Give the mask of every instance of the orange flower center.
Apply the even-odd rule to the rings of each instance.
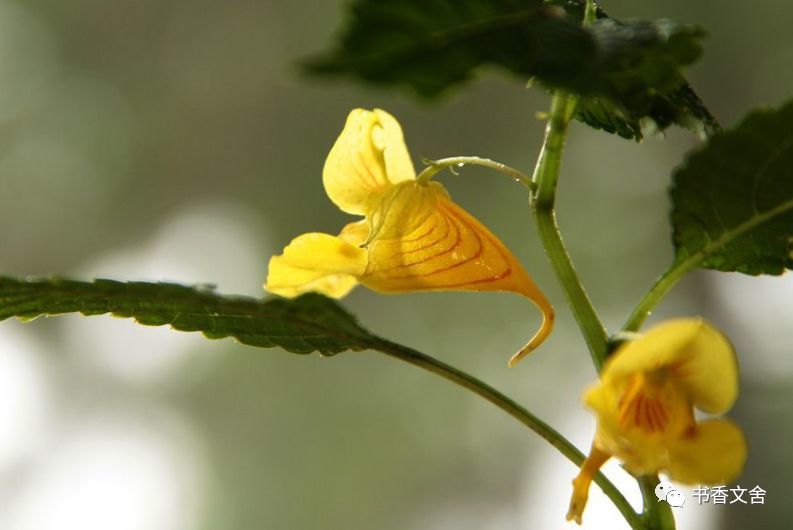
[[[620,426],[625,429],[633,428],[638,429],[648,434],[657,434],[669,432],[672,425],[676,423],[682,423],[686,426],[694,425],[693,409],[686,398],[678,391],[666,370],[661,369],[651,372],[634,374],[629,381],[622,396],[618,402],[618,421]]]

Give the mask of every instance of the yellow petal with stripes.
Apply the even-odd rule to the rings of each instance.
[[[369,261],[361,282],[374,290],[387,293],[422,291],[456,290],[461,291],[508,291],[523,295],[532,300],[543,313],[543,323],[536,335],[512,360],[511,365],[540,344],[552,330],[554,315],[552,307],[517,260],[498,238],[466,211],[452,201],[443,187],[439,183],[420,184],[413,182],[405,182],[397,186],[384,197],[381,208],[372,214],[374,235],[369,246]]]

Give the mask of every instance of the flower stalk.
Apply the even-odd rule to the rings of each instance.
[[[665,502],[658,502],[655,493],[655,488],[659,482],[658,475],[647,475],[642,477],[638,480],[643,500],[643,508],[642,519],[644,526],[647,530],[675,530],[676,528],[674,517],[670,505]]]
[[[473,156],[459,156],[433,160],[424,160],[428,165],[416,178],[417,182],[425,184],[431,180],[434,176],[444,169],[449,168],[453,173],[458,168],[467,165],[471,165],[483,167],[496,171],[522,184],[531,190],[535,187],[532,179],[527,175],[516,169],[499,162],[490,159]]]

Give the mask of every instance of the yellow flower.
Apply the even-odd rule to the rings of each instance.
[[[736,478],[742,470],[747,454],[746,442],[740,428],[727,419],[710,419],[699,422],[695,419],[694,408],[712,415],[723,414],[731,408],[738,395],[738,368],[734,351],[726,336],[699,318],[683,318],[666,322],[654,328],[641,338],[624,344],[614,353],[603,369],[600,382],[585,393],[584,401],[598,416],[598,424],[591,451],[573,483],[573,493],[567,518],[579,523],[587,500],[589,485],[600,467],[612,456],[617,457],[629,472],[637,476],[662,472],[674,481],[686,484],[725,484]]]
[[[510,291],[530,298],[543,311],[543,323],[531,341],[511,360],[511,364],[540,344],[551,331],[554,315],[552,307],[517,260],[498,238],[468,213],[452,201],[442,185],[435,182],[418,182],[399,124],[394,117],[382,110],[355,109],[349,115],[345,126],[327,158],[323,171],[323,182],[327,195],[341,210],[365,218],[344,227],[338,237],[322,233],[308,233],[295,238],[280,255],[271,258],[265,290],[290,298],[312,290],[339,299],[359,283],[381,293],[448,290],[481,291]]]

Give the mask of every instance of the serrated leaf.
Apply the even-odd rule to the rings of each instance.
[[[199,332],[212,339],[232,337],[244,344],[265,348],[278,346],[293,353],[306,354],[316,351],[324,355],[331,355],[347,350],[365,350],[380,341],[359,325],[354,317],[330,299],[317,294],[307,294],[292,300],[277,298],[258,300],[252,298],[223,296],[207,288],[189,287],[175,284],[134,282],[126,283],[108,280],[96,280],[90,283],[61,279],[19,279],[0,277],[0,321],[13,317],[28,320],[41,316],[78,312],[87,315],[111,314],[118,317],[133,318],[140,324],[154,326],[168,325],[180,331]]]
[[[735,129],[715,135],[708,144],[691,156],[674,174],[672,194],[673,210],[671,219],[674,230],[677,266],[687,269],[698,267],[723,271],[736,271],[748,274],[779,274],[793,267],[793,121],[793,101],[777,110],[762,110],[751,114]]]
[[[664,129],[673,123],[708,132],[716,123],[684,80],[681,69],[700,57],[703,32],[697,28],[664,20],[619,22],[598,11],[599,18],[592,26],[582,27],[583,2],[578,0],[560,0],[551,5],[538,0],[467,0],[456,2],[445,0],[355,0],[351,5],[346,29],[336,49],[307,63],[308,70],[314,73],[352,76],[377,84],[408,87],[423,97],[435,97],[454,86],[472,79],[482,66],[496,66],[522,79],[532,77],[549,87],[569,90],[587,97],[580,103],[578,118],[592,126],[632,138],[641,139],[641,120],[652,120],[656,129]]]
[[[702,52],[700,41],[704,34],[701,29],[667,20],[619,22],[604,15],[590,26],[601,51],[590,79],[600,79],[600,86],[582,93],[591,95],[581,98],[575,118],[595,128],[618,134],[624,138],[641,140],[645,130],[661,131],[674,124],[686,128],[701,137],[707,137],[720,129],[716,121],[684,78],[680,67],[697,61]]]
[[[580,100],[574,118],[594,128],[618,135],[624,138],[640,141],[646,134],[665,130],[672,125],[677,125],[690,131],[703,140],[719,131],[721,127],[689,85],[685,84],[669,94],[656,94],[646,112],[630,112],[607,99],[598,97],[585,97]]]

